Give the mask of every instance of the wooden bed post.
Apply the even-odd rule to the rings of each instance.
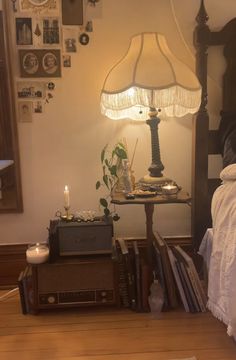
[[[207,54],[210,31],[207,25],[208,17],[205,8],[203,0],[201,0],[200,8],[196,20],[198,25],[196,27],[194,33],[194,44],[196,51],[196,73],[202,87],[202,96],[200,109],[193,121],[193,145],[192,168],[192,228],[193,248],[197,251],[208,224],[206,224],[208,217],[207,213],[209,208],[208,197],[208,142],[209,120],[208,112],[206,108],[207,102]]]

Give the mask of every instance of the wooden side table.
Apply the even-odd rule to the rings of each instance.
[[[152,251],[153,229],[153,219],[154,205],[168,204],[181,203],[190,205],[191,201],[191,197],[186,191],[180,190],[177,194],[173,195],[157,195],[150,197],[135,197],[135,199],[126,199],[124,193],[114,193],[112,196],[112,203],[119,205],[128,205],[137,204],[144,205],[146,217],[146,232],[148,252],[148,259],[150,267],[152,263]]]

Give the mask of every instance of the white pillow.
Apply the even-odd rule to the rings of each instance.
[[[221,180],[225,181],[229,180],[228,181],[236,180],[236,164],[231,164],[226,167],[221,171],[220,176]]]

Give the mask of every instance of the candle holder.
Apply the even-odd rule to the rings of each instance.
[[[62,220],[68,221],[72,221],[74,216],[71,214],[69,212],[70,207],[68,206],[64,206],[65,212],[65,214],[60,216]]]
[[[47,262],[49,257],[49,249],[47,244],[35,243],[37,244],[29,244],[26,253],[26,259],[28,263],[33,264],[39,264]]]
[[[170,183],[166,184],[161,187],[162,191],[162,194],[168,196],[172,196],[177,194],[180,189],[177,185],[178,184],[173,183]]]

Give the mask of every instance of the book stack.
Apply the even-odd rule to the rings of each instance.
[[[131,239],[118,238],[116,241],[116,248],[119,273],[119,288],[120,302],[121,306],[128,307],[137,312],[148,312],[149,310],[148,298],[150,281],[149,280],[149,267],[147,261],[147,250],[146,241]]]
[[[164,296],[164,302],[162,311],[164,311],[176,308],[182,303],[186,312],[206,312],[207,297],[193,261],[191,257],[186,253],[182,247],[178,245],[169,247],[166,242],[156,231],[153,238],[153,255],[152,264],[148,264],[147,257],[147,242],[124,238],[119,238],[115,241],[119,272],[119,288],[120,302],[121,306],[126,307],[138,312],[146,312],[150,311],[148,300],[150,292],[150,269],[153,269],[153,278],[158,280],[162,288]]]
[[[33,284],[32,266],[28,264],[24,270],[20,272],[20,274],[18,278],[18,286],[20,297],[21,309],[23,314],[34,314],[35,312],[35,300]]]
[[[207,297],[204,291],[204,289],[197,272],[196,268],[192,259],[179,245],[169,247],[163,238],[156,231],[153,242],[154,253],[156,261],[154,261],[154,265],[155,277],[159,280],[164,292],[165,303],[164,304],[166,309],[178,307],[179,299],[182,303],[186,312],[205,312],[206,310]]]

